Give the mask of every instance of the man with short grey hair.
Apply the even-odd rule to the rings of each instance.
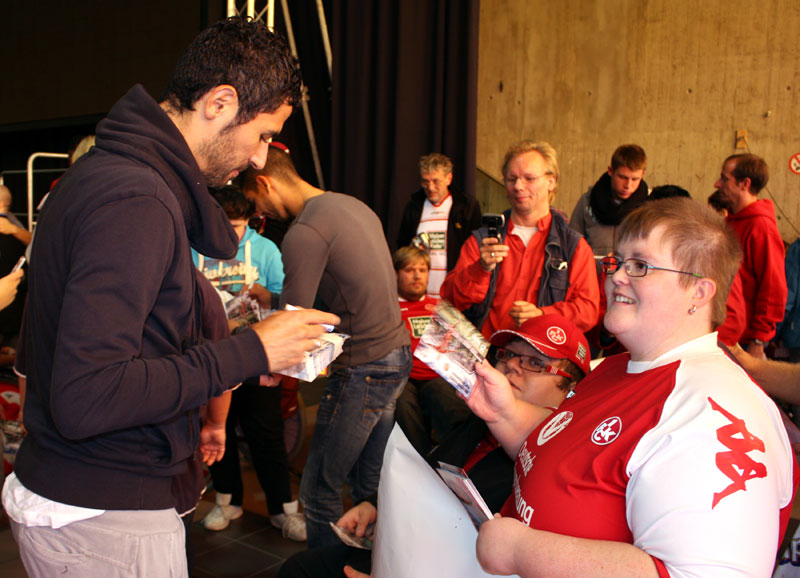
[[[397,241],[398,247],[408,246],[414,237],[421,233],[426,233],[430,240],[431,265],[427,290],[428,294],[438,298],[440,287],[447,273],[455,266],[463,244],[473,231],[481,226],[481,209],[475,198],[461,193],[451,187],[453,178],[453,162],[447,157],[439,153],[432,153],[421,158],[419,164],[421,189],[413,193],[404,210]]]

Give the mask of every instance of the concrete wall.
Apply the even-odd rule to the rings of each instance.
[[[650,157],[645,177],[650,186],[670,183],[685,187],[700,201],[711,193],[723,159],[735,151],[736,131],[745,129],[749,151],[764,157],[772,170],[768,190],[761,194],[776,201],[779,228],[788,243],[800,236],[800,176],[789,169],[792,156],[800,152],[800,11],[796,0],[776,0],[732,2],[721,0],[481,0],[477,164],[481,170],[498,179],[504,150],[514,141],[524,138],[549,141],[559,153],[561,178],[555,206],[571,214],[577,200],[607,167],[613,150],[621,143],[634,142],[644,147]],[[483,186],[483,207],[498,206],[497,193]]]

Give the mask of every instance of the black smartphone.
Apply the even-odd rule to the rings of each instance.
[[[500,231],[504,225],[505,219],[503,214],[487,213],[482,216],[482,224],[488,228],[488,236],[497,238],[499,242],[503,242],[500,236]]]

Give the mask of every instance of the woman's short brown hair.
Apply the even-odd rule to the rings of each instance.
[[[707,206],[686,198],[667,198],[646,203],[629,214],[620,225],[620,241],[646,238],[654,228],[661,225],[665,229],[661,240],[669,244],[672,258],[677,268],[714,280],[717,290],[712,302],[712,324],[714,329],[725,321],[726,313],[726,302],[730,288],[741,261],[742,254],[739,242],[734,232],[725,222],[723,218]],[[695,276],[680,275],[679,283],[685,288],[698,281]]]

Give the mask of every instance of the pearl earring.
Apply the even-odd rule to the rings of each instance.
[[[695,312],[696,314],[697,309],[696,305],[692,305],[691,309],[688,310],[688,314],[692,316]]]

